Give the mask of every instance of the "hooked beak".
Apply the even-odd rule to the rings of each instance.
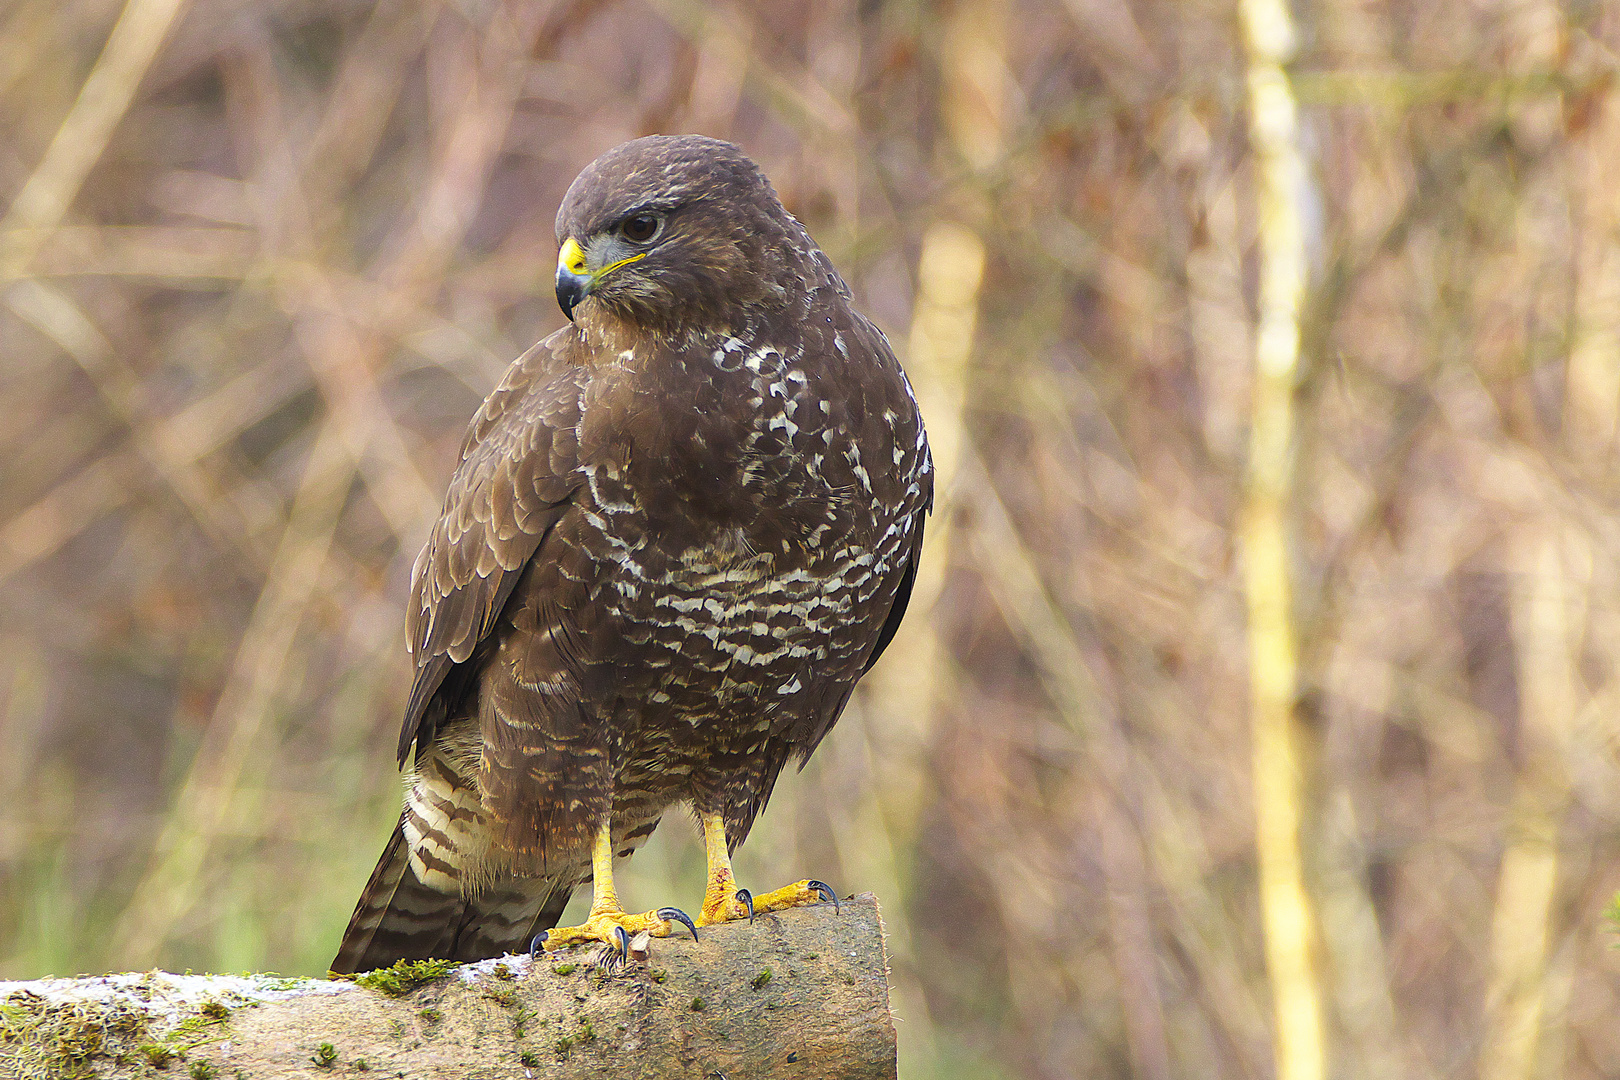
[[[559,253],[556,280],[556,298],[562,311],[572,322],[574,309],[590,292],[596,278],[589,272],[584,251],[575,238],[569,237],[563,244]]]

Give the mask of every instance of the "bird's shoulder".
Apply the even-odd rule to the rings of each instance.
[[[541,445],[561,438],[560,453],[549,472],[562,477],[572,468],[568,442],[580,418],[583,396],[591,377],[591,366],[581,362],[580,342],[567,326],[544,339],[511,363],[500,381],[472,417],[460,447],[458,463],[450,494],[454,496],[457,479],[478,473],[503,458],[513,458],[535,452]]]

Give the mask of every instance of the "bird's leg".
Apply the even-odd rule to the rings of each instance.
[[[604,942],[617,949],[621,960],[627,952],[629,940],[643,929],[655,937],[669,937],[677,923],[688,927],[696,940],[696,926],[681,909],[666,907],[639,914],[628,914],[623,910],[614,886],[612,865],[614,854],[610,822],[604,821],[594,840],[592,855],[593,883],[593,903],[586,921],[580,926],[550,929],[537,937],[535,943],[550,951],[567,946],[589,942]]]
[[[837,905],[836,895],[829,885],[816,880],[803,880],[757,897],[736,886],[731,866],[723,817],[720,813],[700,811],[699,816],[703,826],[708,872],[704,901],[696,924],[703,926],[745,918],[752,920],[756,914],[828,900]]]

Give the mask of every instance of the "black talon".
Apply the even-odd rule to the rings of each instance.
[[[834,890],[827,884],[818,880],[808,880],[806,883],[807,887],[817,892],[820,897],[833,903],[835,908],[835,914],[840,913],[838,898]]]
[[[755,911],[752,897],[750,891],[746,889],[738,889],[735,894],[736,899],[745,905],[747,910],[750,924],[752,924],[755,918]]]
[[[535,935],[531,942],[529,953],[531,964],[535,961],[543,947],[544,941],[548,938],[549,930],[547,930]]]
[[[694,923],[686,913],[680,909],[671,907],[657,909],[656,916],[662,920],[678,922],[686,926],[691,933],[694,941],[698,939],[697,929]]]
[[[628,961],[629,947],[629,935],[623,926],[615,925],[615,936],[617,943],[616,961],[611,965],[614,970]]]

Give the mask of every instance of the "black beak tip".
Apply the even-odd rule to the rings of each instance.
[[[559,271],[556,283],[556,296],[560,309],[569,320],[573,321],[575,308],[586,297],[588,280]]]

